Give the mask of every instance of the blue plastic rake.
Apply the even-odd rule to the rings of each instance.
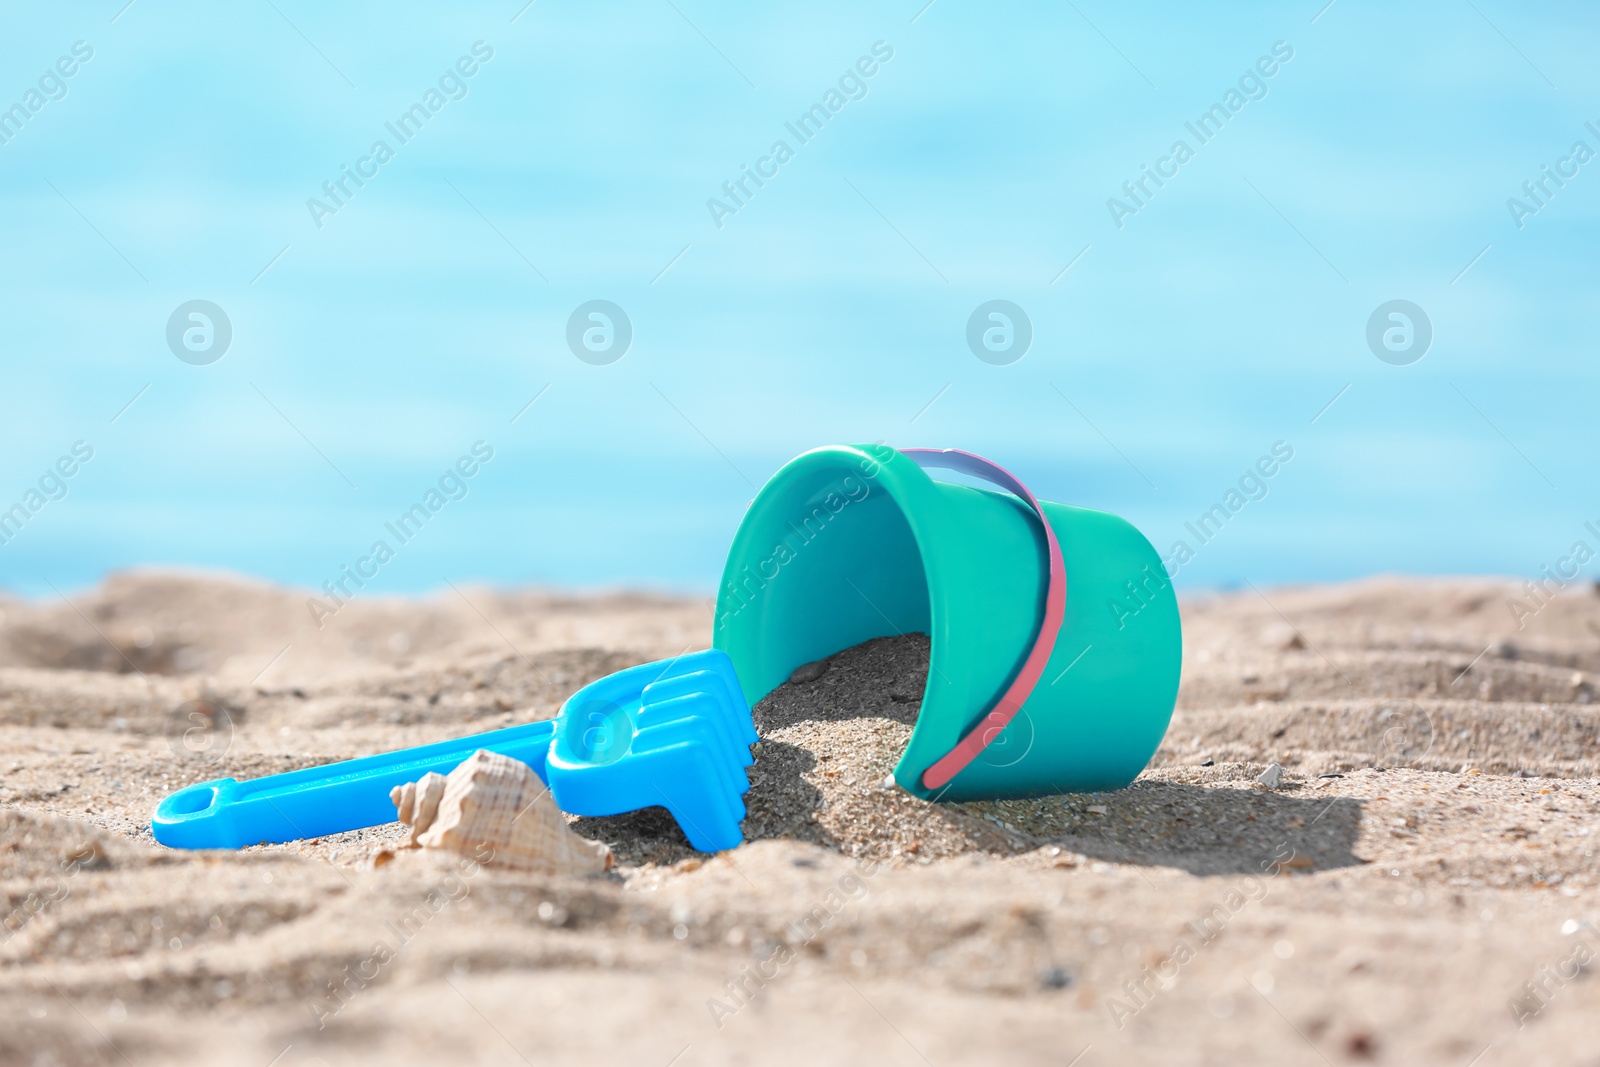
[[[152,816],[152,830],[158,842],[176,848],[235,848],[321,836],[393,822],[396,814],[389,791],[428,772],[447,774],[479,748],[527,762],[547,785],[560,810],[576,815],[614,815],[656,805],[667,807],[695,849],[714,852],[741,844],[751,745],[757,741],[750,711],[727,655],[715,649],[626,669],[590,684],[570,696],[553,719],[243,782],[227,778],[191,785],[164,798]]]

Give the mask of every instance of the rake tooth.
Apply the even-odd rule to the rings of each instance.
[[[707,650],[682,656],[668,663],[658,676],[646,689],[664,682],[671,682],[675,679],[693,677],[702,679],[691,686],[695,689],[709,689],[725,695],[726,702],[745,744],[754,744],[759,740],[751,720],[750,707],[731,669],[731,664],[724,653],[714,649]]]
[[[733,748],[723,730],[711,717],[693,713],[694,698],[677,698],[665,704],[667,708],[678,704],[687,712],[642,728],[635,734],[634,750],[642,753],[662,750],[682,744],[696,745],[709,757],[714,776],[721,786],[738,793],[748,788],[748,780],[737,755],[742,751],[748,761],[748,750]]]
[[[695,696],[704,700],[704,713],[713,716],[727,735],[731,746],[742,751],[756,741],[749,708],[741,693],[732,690],[724,673],[708,670],[696,671],[666,675],[645,687],[642,696],[641,716],[653,705],[681,697]]]
[[[722,654],[709,650],[691,657],[683,657],[675,667],[644,687],[641,696],[641,720],[651,707],[681,697],[694,697],[703,701],[697,710],[716,720],[744,767],[751,763],[747,749],[756,739],[749,705],[726,669],[714,669]]]

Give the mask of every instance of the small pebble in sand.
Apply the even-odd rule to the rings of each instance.
[[[1073,976],[1067,969],[1058,965],[1048,965],[1040,970],[1039,977],[1041,986],[1047,989],[1062,989],[1070,987],[1073,982]]]
[[[1268,789],[1276,790],[1281,787],[1284,781],[1284,772],[1282,766],[1275,762],[1268,766],[1262,774],[1256,777],[1254,781]]]
[[[790,684],[798,684],[807,683],[817,680],[827,673],[829,665],[826,660],[819,660],[803,664],[795,669],[791,674],[788,680]]]

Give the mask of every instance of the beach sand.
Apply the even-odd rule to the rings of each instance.
[[[756,709],[758,748],[743,847],[711,858],[691,851],[663,811],[572,822],[576,831],[611,843],[618,865],[604,877],[558,879],[474,866],[448,855],[404,849],[399,825],[242,852],[173,852],[153,843],[148,815],[168,791],[214,777],[248,778],[549,717],[573,689],[614,669],[708,645],[712,608],[704,601],[626,594],[580,597],[466,588],[423,600],[354,600],[318,631],[300,593],[227,577],[134,573],[67,601],[0,601],[0,1064],[232,1064],[273,1067],[358,1063],[935,1064],[1437,1063],[1455,1065],[1600,1064],[1600,860],[1600,594],[1575,586],[1517,622],[1506,602],[1525,595],[1508,581],[1389,579],[1186,599],[1184,680],[1171,728],[1149,770],[1127,791],[1025,801],[933,807],[883,784],[914,718],[927,645],[919,635],[879,640],[834,656],[821,676],[782,688]],[[1277,790],[1253,781],[1274,761],[1286,772]]]

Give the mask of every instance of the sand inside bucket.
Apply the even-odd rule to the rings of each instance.
[[[929,638],[922,633],[872,640],[800,669],[752,709],[758,736],[743,829],[747,841],[783,838],[815,843],[850,855],[883,859],[898,856],[937,857],[972,851],[1012,852],[1021,842],[985,818],[985,805],[931,804],[885,782],[909,741],[927,673]],[[660,808],[621,816],[575,820],[574,830],[610,842],[621,864],[671,863],[693,854],[668,814]]]

